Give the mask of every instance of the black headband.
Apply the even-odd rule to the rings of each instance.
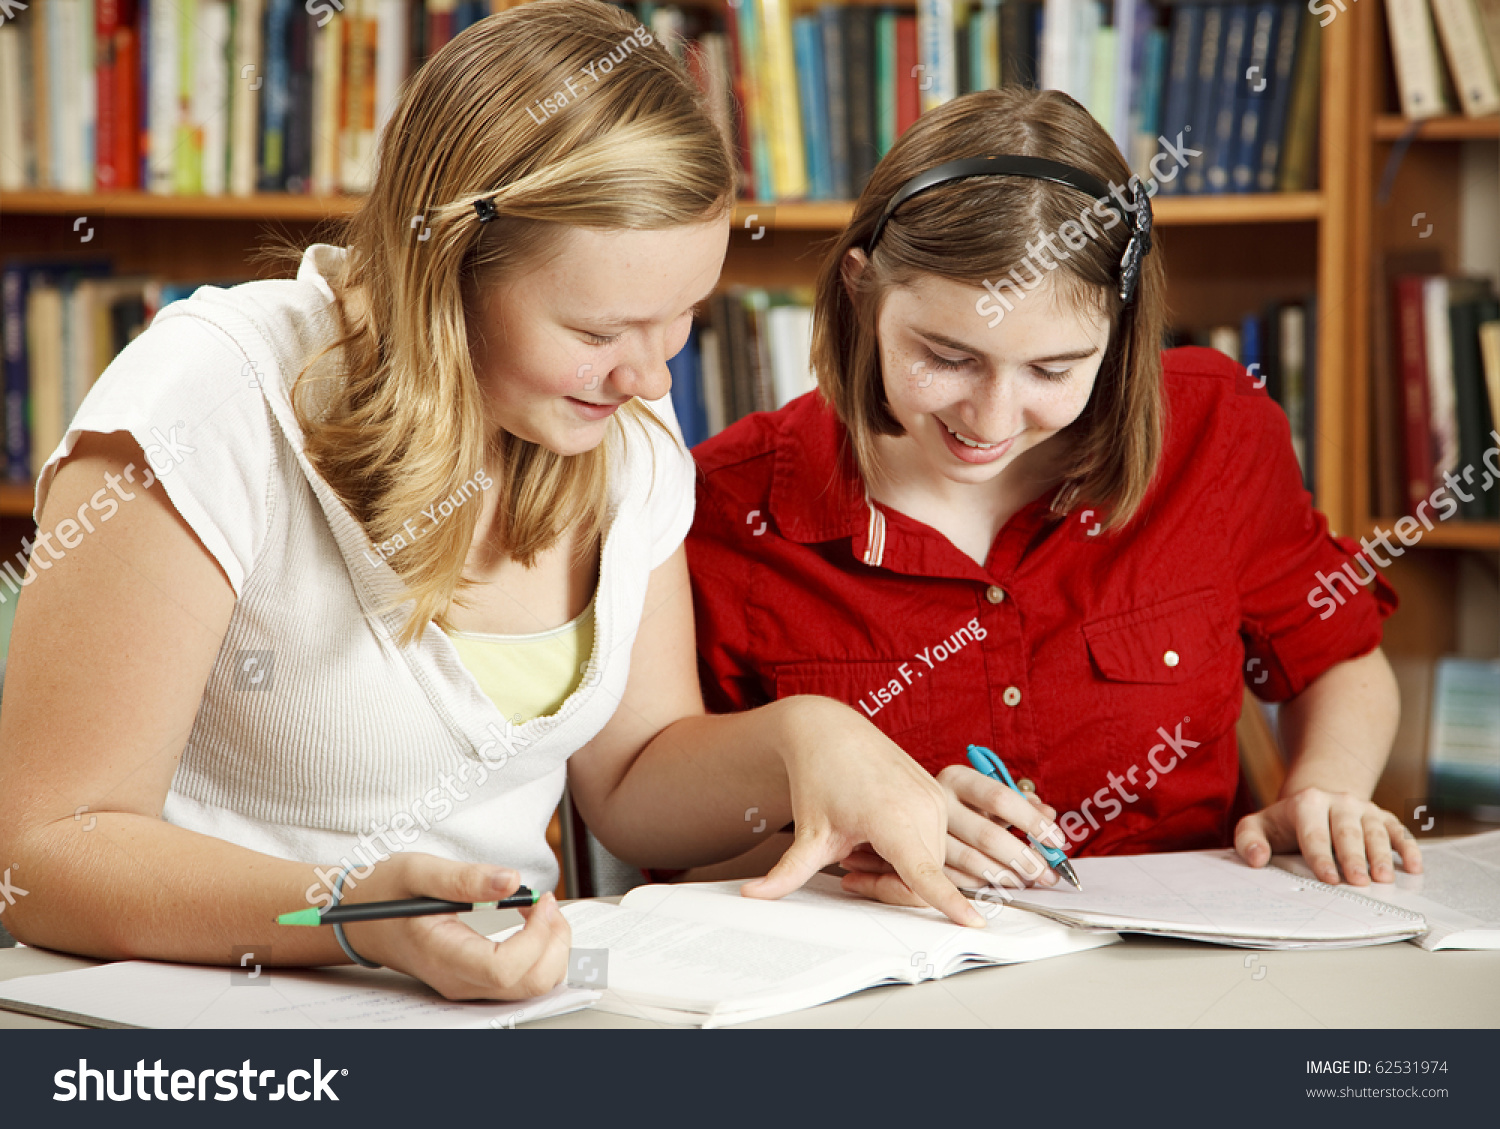
[[[1025,177],[1058,183],[1089,195],[1113,208],[1133,230],[1125,248],[1120,265],[1120,298],[1128,304],[1133,294],[1139,277],[1141,257],[1151,249],[1152,212],[1148,196],[1137,180],[1132,179],[1132,203],[1128,206],[1111,193],[1109,186],[1086,171],[1046,158],[1015,155],[990,155],[978,157],[961,158],[938,165],[914,176],[893,195],[876,224],[865,248],[867,255],[872,253],[888,221],[899,206],[912,197],[947,182],[974,177],[1000,175]]]

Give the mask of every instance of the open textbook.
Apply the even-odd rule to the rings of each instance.
[[[1358,889],[1361,894],[1422,915],[1429,930],[1412,940],[1425,949],[1500,949],[1500,831],[1423,848],[1423,872],[1414,875],[1397,869],[1394,883],[1375,883]],[[1300,856],[1275,859],[1276,865],[1303,876],[1312,873]]]
[[[1065,885],[1008,892],[1010,903],[1072,925],[1169,936],[1244,947],[1275,949],[1351,947],[1411,939],[1427,931],[1427,922],[1420,913],[1366,896],[1369,887],[1332,886],[1276,867],[1252,868],[1239,859],[1233,849],[1077,859],[1072,862],[1084,890]]]
[[[741,897],[738,882],[643,886],[627,893],[618,906],[599,902],[574,902],[562,908],[573,930],[573,949],[607,949],[606,989],[597,1009],[670,1023],[717,1027],[808,1008],[874,986],[938,979],[969,968],[1034,960],[1095,948],[1118,940],[1116,933],[1078,931],[1026,912],[996,905],[987,930],[956,926],[933,910],[888,906],[843,892],[837,878],[819,874],[800,890],[774,902]]]
[[[600,993],[563,986],[542,997],[521,1002],[449,1001],[414,979],[387,970],[270,968],[235,978],[230,968],[138,961],[119,961],[88,968],[16,978],[0,982],[0,1001],[10,1010],[96,1027],[213,1029],[217,1028],[340,1029],[502,1028],[587,1007]]]

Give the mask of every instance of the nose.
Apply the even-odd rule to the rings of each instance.
[[[666,364],[667,356],[662,339],[658,334],[641,335],[640,343],[620,360],[610,372],[610,381],[619,395],[655,400],[669,393],[671,385],[671,373]]]
[[[975,436],[990,442],[1000,441],[1013,435],[1019,427],[1020,406],[1013,402],[1016,382],[997,372],[978,386],[961,413],[961,417]]]

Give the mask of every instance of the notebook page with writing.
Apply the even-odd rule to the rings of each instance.
[[[1361,894],[1423,915],[1430,929],[1413,941],[1425,949],[1500,949],[1500,832],[1494,832],[1423,848],[1423,872],[1411,875],[1397,868],[1394,883],[1374,883],[1357,889]],[[1310,876],[1311,872],[1301,856],[1276,857],[1275,865],[1297,874]]]
[[[94,967],[0,981],[0,998],[29,1013],[93,1026],[192,1029],[313,1029],[346,1028],[412,1029],[504,1027],[585,1007],[598,998],[599,992],[563,987],[535,1000],[518,1002],[451,1002],[415,979],[383,970],[313,970],[282,968],[265,969],[258,978],[233,981],[230,968],[143,961],[120,961]]]
[[[1426,923],[1418,914],[1274,868],[1251,868],[1228,850],[1077,859],[1072,861],[1084,891],[1061,884],[1053,889],[1029,889],[1014,895],[1013,904],[1065,920],[1127,931],[1145,932],[1256,947],[1298,947],[1324,944],[1375,943],[1406,939],[1426,930]]]

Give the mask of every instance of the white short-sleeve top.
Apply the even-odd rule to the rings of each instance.
[[[307,459],[287,393],[309,356],[336,338],[337,318],[328,281],[346,250],[319,243],[306,249],[295,280],[256,281],[228,288],[206,287],[162,310],[148,329],[119,354],[93,387],[38,479],[36,513],[40,515],[54,471],[83,432],[130,432],[150,463],[133,481],[158,477],[171,501],[227,576],[238,599],[161,815],[172,823],[285,859],[364,866],[400,849],[508,865],[535,889],[553,888],[558,870],[543,835],[563,789],[567,757],[601,731],[623,694],[650,573],[679,547],[693,518],[693,469],[667,398],[649,404],[678,439],[623,421],[624,439],[610,439],[610,489],[595,602],[595,639],[588,675],[555,713],[516,725],[504,718],[460,660],[449,638],[432,622],[408,648],[395,645],[410,602],[382,615],[375,610],[402,586],[355,519]],[[120,508],[130,506],[131,484],[121,483]]]

